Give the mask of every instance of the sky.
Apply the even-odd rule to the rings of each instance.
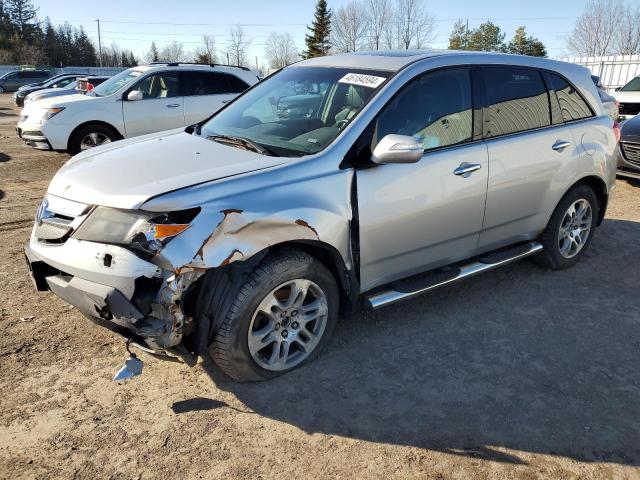
[[[313,17],[316,0],[237,0],[231,1],[209,0],[189,0],[185,2],[158,0],[114,0],[85,3],[86,8],[79,8],[80,2],[67,0],[33,0],[33,4],[39,8],[39,18],[49,16],[55,26],[66,21],[76,26],[82,25],[97,45],[97,23],[95,19],[100,18],[102,45],[109,45],[114,42],[143,59],[153,39],[159,48],[174,40],[183,42],[185,50],[193,50],[199,45],[203,34],[215,35],[219,56],[225,50],[229,30],[233,24],[241,24],[246,32],[253,40],[249,52],[250,63],[255,66],[256,58],[261,66],[264,62],[264,44],[270,32],[289,32],[301,51],[304,47],[304,34]],[[468,20],[470,29],[487,20],[491,20],[505,30],[509,39],[518,26],[525,25],[528,33],[540,39],[546,45],[550,58],[571,55],[566,46],[566,40],[577,18],[583,11],[587,0],[438,0],[426,0],[427,9],[436,19],[436,37],[432,44],[432,48],[446,48],[454,22],[458,19]],[[329,0],[329,6],[335,11],[349,0]],[[628,5],[640,5],[640,0],[625,0]]]

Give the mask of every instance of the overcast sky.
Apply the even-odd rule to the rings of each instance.
[[[205,0],[190,0],[186,2],[155,0],[114,0],[84,3],[56,0],[34,0],[34,4],[40,8],[38,13],[41,18],[49,16],[55,25],[67,21],[77,26],[82,25],[90,36],[97,44],[97,24],[94,20],[100,16],[103,46],[114,42],[143,58],[154,39],[159,48],[174,40],[183,41],[185,50],[192,50],[197,47],[203,34],[215,35],[219,53],[225,50],[230,26],[239,23],[253,40],[249,55],[253,65],[256,56],[262,65],[265,39],[271,31],[290,33],[300,49],[304,48],[304,33],[313,16],[315,0],[237,0],[233,1]],[[537,0],[533,1],[503,0],[450,0],[426,1],[427,8],[436,18],[436,38],[432,46],[436,48],[446,48],[455,19],[468,19],[471,28],[488,19],[501,26],[510,38],[517,26],[524,25],[529,33],[543,41],[551,57],[569,54],[566,48],[566,38],[584,7],[586,0]],[[329,6],[335,10],[348,0],[329,0]],[[627,0],[629,4],[640,4],[640,0]]]

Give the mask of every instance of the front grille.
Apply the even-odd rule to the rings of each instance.
[[[36,225],[34,233],[35,237],[40,241],[46,243],[64,243],[84,219],[90,210],[90,206],[51,195],[47,195],[40,206],[36,216]]]
[[[640,113],[640,103],[620,103],[619,106],[619,114],[624,115],[636,115]]]
[[[622,152],[626,160],[630,163],[636,165],[640,168],[640,143],[621,142]]]

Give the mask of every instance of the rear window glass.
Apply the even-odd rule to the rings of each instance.
[[[555,74],[549,74],[551,86],[555,91],[558,101],[561,114],[562,120],[566,122],[590,117],[593,115],[587,103],[573,86],[560,76]]]
[[[485,81],[488,104],[488,122],[486,136],[492,137],[534,129],[550,125],[549,97],[541,75],[538,71],[524,68],[500,67],[484,68]]]

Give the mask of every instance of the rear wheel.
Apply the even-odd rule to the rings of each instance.
[[[589,246],[594,234],[599,207],[596,195],[590,187],[583,184],[578,184],[565,195],[556,208],[541,238],[544,249],[537,258],[543,266],[553,269],[565,269],[574,265]]]
[[[220,326],[209,349],[209,354],[219,367],[231,377],[240,382],[265,380],[281,375],[315,358],[331,336],[338,315],[339,293],[334,277],[324,265],[313,257],[302,251],[290,249],[265,258],[247,277],[227,309],[223,311],[213,302],[198,305],[213,320],[216,312],[222,316]],[[201,292],[200,298],[206,298],[208,292]],[[208,286],[205,280],[203,287]]]
[[[70,141],[69,152],[73,155],[85,150],[98,146],[110,143],[113,141],[118,140],[119,136],[111,129],[102,125],[97,124],[93,124],[82,127],[74,133]]]

